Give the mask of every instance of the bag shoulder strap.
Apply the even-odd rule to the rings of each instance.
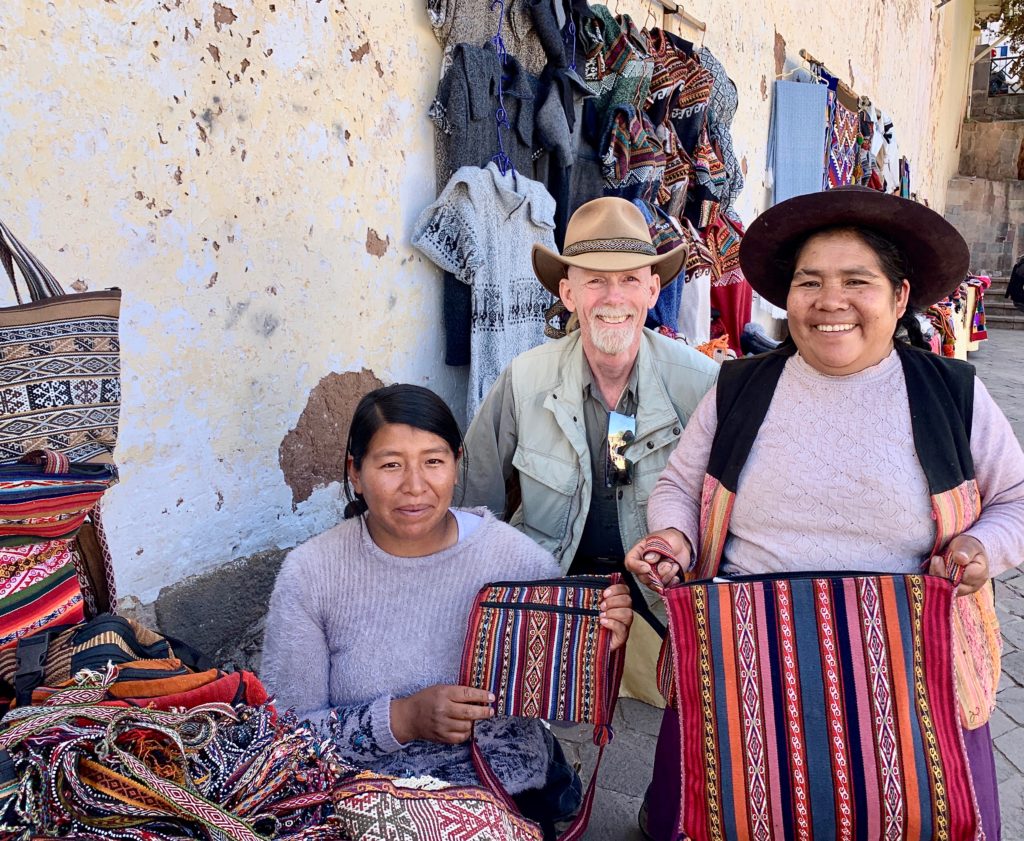
[[[611,671],[606,702],[608,713],[608,724],[595,724],[594,741],[599,749],[593,772],[577,814],[565,831],[558,836],[558,841],[578,841],[584,834],[588,826],[596,792],[596,785],[604,751],[614,734],[611,726],[625,662],[625,645],[612,653],[610,664]],[[470,743],[473,764],[481,781],[502,803],[512,814],[519,814],[519,810],[514,800],[496,774],[476,741],[474,728]]]
[[[0,220],[0,263],[2,263],[14,290],[19,305],[23,302],[14,273],[14,265],[17,264],[27,285],[31,301],[39,301],[54,297],[64,296],[66,293],[55,278],[36,256],[18,240],[4,223]]]

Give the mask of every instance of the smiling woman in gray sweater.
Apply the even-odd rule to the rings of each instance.
[[[432,391],[402,384],[371,392],[356,409],[348,444],[350,519],[294,549],[285,560],[274,589],[267,620],[262,675],[281,708],[294,708],[300,718],[329,723],[335,741],[351,762],[393,776],[429,775],[454,784],[478,784],[467,742],[476,721],[476,739],[510,794],[541,791],[554,813],[539,818],[562,818],[579,806],[579,784],[549,732],[539,720],[494,717],[488,692],[456,685],[469,612],[477,591],[487,582],[557,577],[560,569],[550,554],[485,510],[451,509],[461,445],[459,429],[447,406]],[[632,613],[625,584],[605,590],[602,621],[617,645],[624,643]]]

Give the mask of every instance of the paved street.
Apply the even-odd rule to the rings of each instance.
[[[1004,841],[1024,840],[1024,573],[1016,570],[1003,576],[997,585],[997,605],[1004,635],[1003,676],[999,692],[999,704],[991,723],[999,782]],[[584,837],[589,841],[639,841],[642,837],[636,827],[636,816],[649,778],[661,713],[639,702],[624,700],[617,707],[614,740],[606,750],[590,828]],[[1019,441],[1024,438],[1024,331],[995,330],[971,358],[986,386],[1010,420]],[[590,736],[585,727],[559,732],[571,758],[583,753],[584,767],[592,767],[594,748],[586,746]]]

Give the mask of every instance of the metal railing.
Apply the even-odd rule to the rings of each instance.
[[[1014,69],[1013,64],[1020,59],[1016,56],[1007,56],[1005,57],[992,57],[991,64],[988,95],[991,97],[1024,94],[1024,85]]]

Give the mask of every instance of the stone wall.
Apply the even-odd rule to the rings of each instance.
[[[996,180],[1016,180],[1021,177],[1024,164],[1024,119],[1008,121],[982,122],[966,122],[963,127],[959,169],[959,175]]]
[[[991,73],[991,63],[989,59],[982,59],[975,64],[971,77],[970,103],[969,116],[971,120],[983,122],[1024,119],[1024,94],[989,96],[989,84]]]
[[[945,216],[964,236],[971,248],[971,269],[974,273],[989,275],[1008,275],[1014,263],[1014,257],[1024,249],[1024,181],[1000,181],[959,176],[952,179],[949,184]]]

